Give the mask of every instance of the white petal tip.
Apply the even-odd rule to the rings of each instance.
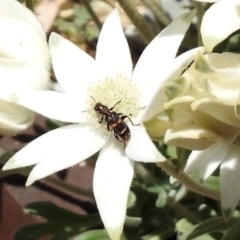
[[[25,186],[28,187],[33,184],[36,180],[39,180],[37,179],[33,179],[35,178],[30,175],[28,178],[26,183]]]
[[[61,37],[62,36],[58,34],[54,32],[53,31],[50,35],[49,39],[49,43],[52,45],[58,45],[59,43],[59,39],[63,38]]]
[[[157,160],[155,161],[158,162],[165,162],[167,160],[164,156],[163,157],[160,153],[159,156]]]
[[[116,8],[112,10],[111,14],[119,16],[119,12],[117,8]]]
[[[194,10],[192,10],[187,13],[186,13],[179,17],[180,18],[183,20],[185,20],[187,22],[191,21],[196,14],[196,13],[197,12],[195,8]]]
[[[21,167],[17,164],[16,163],[16,162],[13,158],[12,160],[10,159],[3,167],[2,169],[3,171],[8,170],[15,169]]]
[[[112,239],[110,240],[120,240],[122,232],[123,226],[118,226],[120,227],[112,228],[107,230],[108,233],[110,238]]]
[[[232,215],[233,210],[230,208],[222,208],[222,213],[225,221],[228,221],[229,219]]]

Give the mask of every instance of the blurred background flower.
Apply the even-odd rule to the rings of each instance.
[[[34,118],[33,112],[23,107],[11,102],[11,94],[32,90],[37,90],[46,89],[49,84],[50,56],[45,34],[40,24],[31,11],[30,11],[15,0],[2,0],[0,3],[0,24],[1,28],[0,47],[0,101],[0,133],[3,135],[14,135],[30,126],[33,122]]]
[[[238,36],[238,32],[233,34],[239,27],[239,1],[231,0],[232,1],[221,0],[210,7],[203,16],[201,27],[201,36],[205,49],[198,52],[193,60],[185,70],[175,79],[171,79],[163,85],[164,99],[164,111],[158,116],[158,120],[151,120],[149,123],[149,133],[153,133],[153,137],[160,140],[163,136],[165,144],[191,150],[195,150],[190,155],[185,170],[186,173],[190,173],[199,172],[199,176],[201,180],[205,180],[220,167],[220,178],[221,202],[225,218],[229,218],[236,206],[240,197],[238,188],[239,176],[239,171],[237,171],[240,160],[238,151],[240,126],[239,107],[240,86],[239,67],[240,57],[239,53],[221,52],[228,47],[231,41]],[[221,17],[225,15],[228,16],[226,21]],[[156,131],[160,134],[157,136]],[[225,40],[225,44],[221,42]]]

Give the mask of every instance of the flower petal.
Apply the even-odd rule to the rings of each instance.
[[[49,40],[49,45],[52,58],[53,68],[56,76],[59,83],[63,89],[67,94],[75,96],[85,100],[86,91],[91,82],[93,82],[97,80],[96,64],[94,59],[89,55],[71,42],[66,39],[55,33],[51,33]]]
[[[37,28],[33,24],[15,16],[6,15],[0,16],[0,28],[5,30],[0,32],[0,57],[5,58],[9,58],[13,59],[33,65],[46,70],[50,70],[50,56],[45,35]]]
[[[122,27],[120,19],[118,9],[114,9],[110,14],[105,21],[103,25],[99,36],[96,53],[96,60],[99,72],[99,79],[103,79],[107,77],[114,77],[121,72],[126,78],[130,78],[132,74],[132,62],[129,47],[125,36]]]
[[[169,67],[176,55],[178,49],[181,43],[186,32],[189,27],[194,16],[196,12],[195,11],[191,11],[185,14],[184,14],[175,20],[164,29],[161,33],[156,36],[153,40],[145,49],[137,63],[133,73],[133,80],[137,82],[142,92],[143,103],[145,107],[148,104],[152,97],[152,94],[156,87],[162,79],[161,80],[161,76],[163,76],[169,71]]]
[[[86,122],[85,115],[81,113],[81,104],[75,99],[70,97],[65,94],[57,92],[51,91],[29,91],[31,92],[26,92],[13,95],[13,100],[17,103],[38,113],[49,118],[65,122],[74,122],[72,123]]]
[[[231,34],[240,28],[240,4],[238,0],[221,0],[210,7],[205,13],[202,20],[201,29],[202,40],[206,50],[210,53],[214,47],[229,36]]]
[[[13,169],[23,167],[35,164],[40,164],[31,174],[31,182],[36,181],[36,180],[46,176],[44,173],[48,175],[56,171],[73,165],[73,161],[76,161],[76,159],[71,160],[69,157],[65,158],[66,154],[70,154],[68,156],[74,155],[78,150],[78,161],[83,160],[90,156],[99,150],[104,144],[107,141],[90,128],[87,124],[75,124],[62,127],[51,131],[37,138],[15,154],[5,165],[2,170],[6,170]],[[55,159],[54,153],[57,157]],[[71,144],[68,142],[71,141]],[[60,155],[63,154],[63,157]]]
[[[141,125],[142,126],[131,127],[131,137],[127,144],[125,151],[128,157],[136,161],[143,162],[162,162],[166,160],[158,150],[155,146],[150,138],[147,133],[145,127]]]
[[[42,33],[44,35],[43,29],[40,23],[35,16],[32,11],[31,11],[16,0],[1,0],[0,3],[0,15],[6,14],[8,15],[17,16],[17,17],[29,22],[30,23],[35,25]]]
[[[209,148],[204,151],[207,152],[207,153],[204,158],[201,159],[201,165],[199,171],[199,175],[202,180],[204,180],[208,178],[217,168],[225,158],[228,153],[229,144],[225,142],[221,142],[221,141],[213,145]]]
[[[112,240],[119,240],[121,235],[126,214],[128,195],[134,172],[134,164],[125,154],[123,149],[122,144],[114,142],[111,136],[106,144],[102,149],[96,163],[93,182],[93,188],[94,194],[101,218],[107,231],[109,235]]]
[[[163,84],[166,82],[176,79],[181,74],[183,70],[187,68],[187,67],[193,59],[198,51],[204,51],[204,49],[200,47],[188,51],[177,57],[167,69],[168,70],[164,71],[164,74],[159,77],[158,84],[153,90],[155,91],[151,93],[151,98],[149,103],[142,113],[141,116],[138,116],[141,121],[147,121],[151,119],[153,117],[160,113],[164,110],[164,104],[165,102],[163,90]]]
[[[187,161],[187,164],[184,170],[185,173],[189,174],[197,172],[199,172],[199,175],[200,179],[204,180],[208,178],[217,168],[225,158],[228,152],[228,147],[229,145],[224,142],[220,142],[213,145],[207,149],[203,151],[192,151]]]
[[[39,68],[38,66],[32,66],[31,64],[27,64],[21,61],[17,61],[12,59],[0,58],[0,87],[1,85],[0,92],[0,98],[7,100],[9,100],[11,94],[18,92],[29,90],[42,90],[46,89],[49,83],[49,74],[47,70]]]
[[[240,121],[238,117],[236,115],[234,106],[225,105],[223,102],[201,101],[204,100],[202,99],[199,101],[197,101],[192,104],[192,108],[195,110],[198,110],[203,112],[211,116],[228,125],[238,128],[240,127]]]
[[[34,115],[33,112],[23,107],[16,104],[7,102],[1,99],[0,100],[0,134],[3,135],[14,135],[23,130],[24,130],[32,124],[34,119]]]
[[[191,150],[201,150],[205,149],[209,147],[213,144],[220,139],[220,136],[206,129],[198,128],[198,126],[196,125],[189,125],[185,128],[181,127],[181,130],[172,129],[168,129],[166,132],[164,142],[169,145],[172,145],[177,146]]]
[[[144,123],[144,125],[149,136],[155,141],[161,141],[163,138],[167,129],[170,128],[171,128],[171,121],[170,123],[167,119],[161,118],[153,118],[149,121]]]
[[[192,151],[188,158],[187,163],[184,170],[185,173],[188,174],[194,173],[199,171],[201,163],[202,163],[202,159],[204,159],[208,154],[208,150],[203,150],[205,151]]]
[[[222,209],[224,210],[228,210],[233,211],[237,205],[238,202],[240,198],[240,186],[239,182],[240,174],[240,161],[239,157],[240,155],[240,151],[239,146],[235,145],[232,144],[230,148],[229,147],[229,152],[227,156],[226,155],[226,160],[221,164],[220,171],[220,179],[221,197],[221,201]],[[225,216],[227,220],[229,216]],[[230,211],[225,211],[228,212]]]

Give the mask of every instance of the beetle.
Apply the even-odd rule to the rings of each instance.
[[[98,123],[102,123],[104,119],[105,120],[107,124],[107,130],[109,131],[113,130],[115,138],[119,141],[124,143],[124,150],[126,146],[126,142],[130,139],[131,135],[131,134],[130,130],[128,126],[124,121],[126,118],[130,121],[133,126],[138,126],[141,124],[134,124],[128,115],[123,115],[123,113],[118,113],[112,110],[123,100],[116,102],[114,106],[110,108],[97,101],[91,96],[91,98],[96,102],[95,106],[91,109],[83,111],[82,112],[88,111],[93,109],[101,115],[102,115]]]

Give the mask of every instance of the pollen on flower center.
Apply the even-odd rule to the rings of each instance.
[[[97,81],[90,85],[87,91],[86,104],[86,109],[94,108],[95,104],[99,102],[100,103],[110,109],[116,104],[113,110],[117,113],[121,113],[130,117],[131,118],[136,116],[139,110],[139,103],[140,95],[139,90],[137,84],[130,80],[124,77],[120,73],[113,78],[108,78],[101,80]],[[108,130],[107,132],[107,122],[103,119],[102,123],[99,123],[100,119],[101,119],[102,115],[97,112],[94,109],[89,111],[85,112],[88,122],[92,127],[106,136],[110,135]],[[117,104],[115,103],[120,102]]]

